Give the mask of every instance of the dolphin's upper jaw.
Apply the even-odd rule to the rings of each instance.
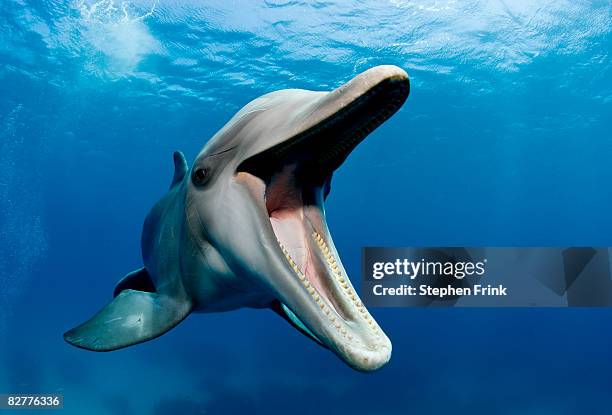
[[[248,158],[238,167],[237,176],[250,190],[258,208],[264,210],[270,224],[262,230],[266,235],[264,241],[275,240],[277,247],[272,250],[270,262],[278,262],[278,256],[285,265],[276,275],[268,275],[272,287],[276,289],[278,298],[302,324],[313,337],[332,350],[353,368],[364,371],[377,370],[389,360],[391,353],[391,343],[361,302],[348,277],[336,250],[326,223],[323,203],[331,174],[366,136],[399,109],[408,94],[408,81],[404,72],[384,70],[379,79],[371,79],[378,74],[367,74],[368,87],[358,94],[354,91],[357,78],[330,94],[339,108],[324,120],[267,150]],[[348,103],[343,98],[343,89],[351,95]]]

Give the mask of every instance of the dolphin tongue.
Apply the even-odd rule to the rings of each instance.
[[[326,223],[323,205],[323,187],[300,186],[297,163],[283,166],[268,182],[266,188],[266,206],[273,231],[285,259],[293,270],[294,276],[308,293],[307,298],[316,311],[302,303],[293,301],[289,294],[284,305],[287,316],[306,333],[333,350],[350,365],[360,370],[374,370],[386,363],[390,357],[391,344],[359,299],[347,276],[334,245]]]
[[[326,261],[315,243],[315,235],[327,230],[322,207],[322,201],[316,202],[316,188],[300,188],[296,183],[296,174],[297,164],[291,164],[284,167],[270,179],[266,191],[266,204],[272,228],[279,244],[283,249],[291,265],[307,278],[319,294],[323,296],[337,309],[337,305],[330,291],[330,285],[326,278],[330,276],[326,265]],[[306,204],[304,199],[311,200],[311,204]]]

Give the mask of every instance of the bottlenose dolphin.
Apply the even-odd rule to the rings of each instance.
[[[395,66],[378,66],[362,73],[334,91],[324,92],[290,89],[269,93],[247,104],[206,144],[189,170],[182,152],[174,152],[174,173],[169,191],[152,209],[144,222],[141,243],[144,267],[128,274],[116,286],[114,299],[89,320],[64,334],[65,340],[74,346],[95,351],[111,351],[156,338],[177,325],[192,312],[219,312],[245,307],[273,309],[303,333],[335,353],[350,366],[361,371],[377,370],[391,358],[391,342],[360,301],[339,258],[325,220],[324,201],[329,192],[332,174],[363,139],[398,110],[410,94],[407,73]]]

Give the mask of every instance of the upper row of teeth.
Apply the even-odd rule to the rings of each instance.
[[[341,325],[339,320],[332,312],[330,308],[325,303],[317,291],[299,268],[282,243],[278,241],[280,247],[287,260],[300,281],[305,288],[334,326],[342,335],[350,340],[354,340],[352,334],[348,333],[345,327]]]
[[[342,273],[336,260],[330,249],[320,234],[314,231],[312,235],[325,257],[325,258],[336,280],[340,285],[346,294],[351,300],[364,319],[374,331],[378,331],[379,328],[365,307],[358,299],[354,289],[350,286]]]

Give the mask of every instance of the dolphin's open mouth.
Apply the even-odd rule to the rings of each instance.
[[[278,290],[281,309],[298,328],[335,352],[350,365],[359,370],[374,370],[387,363],[391,354],[391,343],[361,302],[348,277],[333,243],[325,218],[324,200],[328,192],[333,171],[338,168],[354,148],[371,132],[397,111],[408,96],[409,84],[405,72],[398,70],[385,73],[365,86],[359,84],[344,86],[350,99],[336,102],[337,110],[315,125],[243,161],[237,171],[243,180],[251,182],[251,189],[268,218],[270,225],[264,232],[272,232],[278,246],[274,254],[283,258],[290,278],[298,282],[293,287],[301,293]]]

